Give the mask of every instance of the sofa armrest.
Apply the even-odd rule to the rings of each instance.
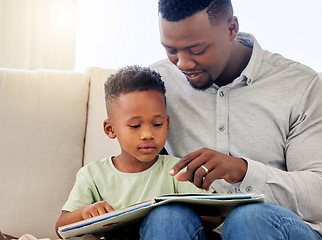
[[[6,240],[17,239],[17,238],[7,234],[5,234],[0,231],[0,240]]]
[[[66,200],[74,182],[76,173],[82,165],[87,114],[87,107],[89,87],[89,77],[83,73],[49,70],[39,70],[33,71],[9,69],[0,69],[0,131],[1,135],[0,142],[0,188],[2,193],[0,199],[0,223],[1,231],[17,236],[21,236],[28,233],[38,238],[48,238],[57,239],[55,231],[55,224],[60,214],[60,209]]]

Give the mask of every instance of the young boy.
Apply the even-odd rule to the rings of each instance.
[[[79,170],[75,184],[56,224],[56,230],[61,226],[96,216],[140,202],[151,199],[157,195],[176,193],[189,193],[206,192],[199,189],[189,182],[178,182],[175,177],[169,175],[169,171],[178,159],[172,156],[158,155],[165,143],[169,128],[169,117],[166,110],[165,87],[160,75],[149,68],[132,66],[120,69],[116,74],[110,76],[105,83],[105,96],[108,119],[104,120],[104,130],[107,136],[112,139],[117,138],[121,147],[121,153],[117,156],[108,157],[102,160],[91,163]]]

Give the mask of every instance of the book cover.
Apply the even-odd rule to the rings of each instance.
[[[111,212],[95,217],[60,227],[58,231],[59,233],[64,239],[89,233],[98,234],[108,233],[110,231],[116,231],[125,228],[135,222],[141,221],[153,208],[165,204],[174,203],[187,204],[202,216],[226,216],[235,208],[241,205],[255,203],[264,202],[264,195],[248,194],[219,194],[201,193],[199,194],[173,194],[158,196],[151,200],[132,205],[128,207]]]

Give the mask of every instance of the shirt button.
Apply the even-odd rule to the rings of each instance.
[[[251,192],[252,191],[252,187],[251,186],[247,186],[245,190],[247,191],[245,192]]]
[[[222,126],[217,129],[221,132],[222,132],[226,129],[224,128],[226,127]]]
[[[223,91],[220,91],[219,94],[220,97],[223,97],[224,95]]]

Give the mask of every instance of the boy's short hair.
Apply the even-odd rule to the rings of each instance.
[[[228,21],[233,15],[233,10],[231,0],[159,0],[158,11],[164,19],[171,22],[175,22],[180,21],[188,17],[190,17],[197,13],[206,9],[211,24],[215,24],[216,22],[220,22],[227,19]]]
[[[148,91],[153,90],[157,91],[161,93],[165,96],[166,90],[160,74],[149,68],[135,65],[133,66],[128,66],[121,68],[114,74],[110,75],[107,79],[104,84],[105,90],[105,99],[107,110],[109,109],[108,105],[116,99],[122,94],[129,93],[137,91]]]

